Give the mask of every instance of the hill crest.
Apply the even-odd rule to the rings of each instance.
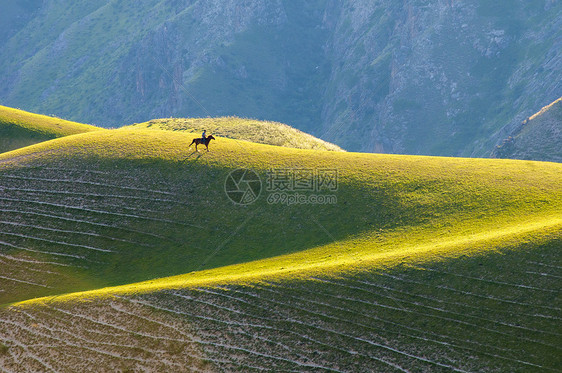
[[[229,117],[207,118],[165,118],[152,120],[148,122],[130,125],[129,128],[155,129],[171,131],[181,131],[198,134],[199,135],[204,129],[209,134],[217,135],[228,138],[248,141],[256,143],[301,149],[327,150],[330,151],[344,151],[338,146],[317,138],[309,134],[283,123],[234,117]]]
[[[0,105],[0,153],[12,150],[52,139],[80,133],[102,130],[102,128],[80,123],[65,120],[59,118],[32,113],[21,110]]]

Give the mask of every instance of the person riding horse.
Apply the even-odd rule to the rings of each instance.
[[[207,151],[209,151],[208,146],[210,142],[210,141],[215,139],[213,136],[213,135],[206,136],[206,130],[204,130],[201,138],[194,138],[189,147],[191,147],[191,145],[195,144],[197,153],[198,151],[197,146],[201,144],[206,146]]]

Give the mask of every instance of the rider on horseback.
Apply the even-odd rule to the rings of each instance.
[[[191,145],[195,144],[196,150],[197,151],[198,151],[197,146],[199,145],[203,145],[206,147],[207,151],[209,151],[208,146],[211,140],[215,140],[214,136],[212,135],[206,136],[206,130],[204,130],[201,137],[199,138],[194,138],[190,144],[189,147],[191,147]]]

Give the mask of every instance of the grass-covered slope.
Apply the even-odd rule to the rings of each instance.
[[[235,117],[222,117],[218,118],[197,118],[175,119],[174,118],[153,120],[145,123],[135,124],[130,127],[134,128],[151,129],[163,130],[192,132],[199,135],[203,130],[207,130],[207,134],[212,134],[228,138],[250,141],[256,143],[288,147],[303,149],[310,149],[336,151],[343,151],[338,146],[322,140],[282,123],[275,122],[254,120]]]
[[[545,245],[522,244],[507,251],[500,251],[419,265],[411,262],[392,268],[368,271],[340,277],[316,276],[307,280],[274,281],[216,287],[185,288],[128,296],[120,296],[82,301],[36,303],[30,306],[0,310],[0,368],[9,371],[100,371],[100,367],[106,371],[258,371],[347,372],[367,371],[386,372],[428,371],[435,372],[557,372],[560,365],[560,272],[561,266],[559,249],[562,242],[560,238]]]
[[[500,158],[525,159],[547,161],[562,162],[562,98],[559,99],[541,109],[540,111],[524,121],[519,129],[494,150],[493,156]]]
[[[560,365],[560,313],[562,205],[562,164],[540,162],[382,155],[304,150],[258,144],[218,137],[207,154],[187,149],[193,135],[177,131],[122,129],[79,134],[46,142],[0,155],[0,303],[31,300],[0,309],[0,369],[10,371],[94,371],[101,366],[108,371],[383,371],[556,371]],[[282,195],[271,190],[273,170],[337,171],[337,187],[298,192],[308,198],[312,194],[337,197],[326,204],[275,204]],[[255,171],[262,180],[262,192],[255,202],[245,206],[233,204],[224,191],[228,174],[239,167]]]
[[[453,255],[477,249],[491,249],[530,237],[548,237],[560,227],[562,191],[559,183],[562,165],[532,162],[396,156],[300,150],[219,138],[212,144],[210,153],[197,153],[187,149],[192,136],[183,133],[137,129],[93,132],[62,138],[1,155],[2,218],[0,237],[3,252],[9,259],[1,275],[14,279],[0,295],[2,302],[20,301],[37,296],[123,284],[206,269],[218,268],[213,272],[162,281],[157,287],[176,286],[194,277],[194,284],[251,279],[286,274],[345,270],[405,258]],[[314,193],[299,191],[307,197],[312,194],[335,197],[331,204],[280,204],[297,192],[268,191],[273,181],[272,170],[292,170],[337,171],[337,190],[324,189]],[[262,192],[257,202],[243,207],[232,203],[225,194],[225,182],[230,172],[240,168],[254,170],[262,180]],[[31,274],[27,269],[30,264],[38,266],[38,273]],[[243,267],[222,267],[242,263]]]
[[[94,126],[64,120],[59,118],[35,114],[20,110],[3,106],[0,106],[0,153],[48,140],[74,134],[93,131],[102,129]]]

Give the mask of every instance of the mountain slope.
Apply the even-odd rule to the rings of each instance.
[[[547,161],[562,162],[562,98],[560,98],[523,122],[521,126],[513,134],[494,150],[492,156],[500,158],[525,159],[530,159]]]
[[[44,113],[53,113],[79,121],[114,126],[164,117],[226,116],[231,115],[283,122],[352,151],[460,156],[486,156],[526,118],[561,95],[562,3],[549,0],[521,0],[494,3],[478,0],[432,2],[411,0],[373,2],[366,0],[353,2],[317,0],[299,4],[289,1],[188,1],[145,0],[141,3],[128,1],[74,1],[72,6],[47,0],[29,21],[22,24],[0,51],[0,102]]]
[[[178,131],[132,128],[76,134],[0,154],[0,265],[1,302],[13,304],[0,308],[0,369],[10,371],[186,371],[391,371],[555,371],[560,363],[560,249],[562,226],[562,164],[543,162],[381,155],[292,149],[218,137],[210,146],[211,152],[197,153],[186,150],[192,135]],[[274,188],[290,170],[337,171],[335,182],[313,191],[297,190],[302,195],[315,198],[280,202],[284,192],[289,196],[296,191]],[[253,203],[237,204],[229,199],[231,172],[241,168],[255,172],[262,182],[262,191]],[[255,179],[237,179],[255,187]]]
[[[16,109],[0,106],[0,153],[48,140],[79,133],[101,130],[101,128],[84,124],[72,122],[53,117],[44,116],[31,113]]]
[[[359,260],[371,261],[390,253],[428,256],[468,249],[478,243],[488,247],[559,224],[561,192],[559,184],[560,164],[500,160],[480,160],[374,155],[292,149],[219,138],[211,146],[211,152],[202,154],[187,150],[192,136],[170,131],[123,129],[85,133],[53,140],[3,154],[0,158],[2,170],[2,246],[11,263],[2,267],[3,276],[14,279],[0,296],[3,302],[11,302],[37,296],[123,284],[262,259],[281,258],[265,262],[266,268],[290,267],[288,263],[309,263],[303,269],[321,268],[328,256],[335,267],[345,267]],[[252,204],[243,207],[233,203],[226,195],[228,174],[237,169],[253,170],[261,180],[262,195]],[[318,191],[276,189],[291,172],[328,172],[337,177],[336,184]],[[39,275],[25,271],[30,262],[38,266]],[[303,195],[305,205],[290,201],[298,194]]]
[[[245,285],[223,285],[219,287],[185,287],[142,294],[64,301],[58,299],[0,310],[0,367],[9,370],[99,371],[99,366],[106,370],[225,371],[271,370],[351,372],[365,370],[383,372],[427,370],[440,372],[457,371],[556,371],[560,363],[558,342],[560,338],[558,323],[560,306],[560,234],[555,241],[519,244],[506,250],[424,264],[409,262],[394,267],[357,272],[335,278],[326,274],[307,279],[262,281]]]

